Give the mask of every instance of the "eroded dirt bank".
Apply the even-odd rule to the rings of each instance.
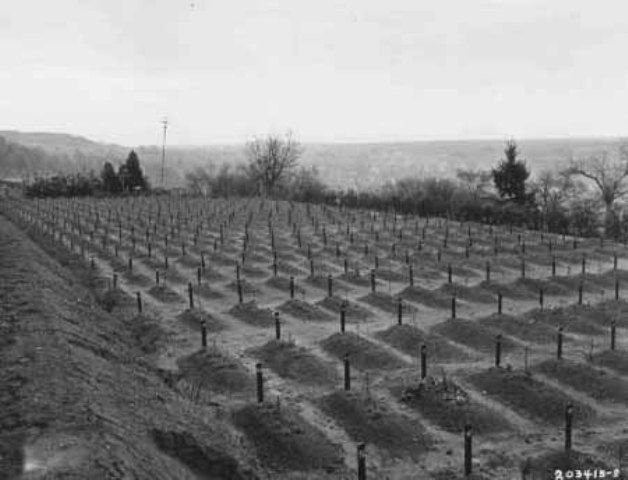
[[[78,478],[85,479],[114,478],[179,479],[217,478],[232,479],[267,478],[258,466],[247,463],[246,458],[255,458],[240,445],[240,438],[217,409],[212,412],[206,407],[201,410],[194,402],[168,387],[137,341],[130,325],[134,315],[130,310],[112,315],[100,308],[90,287],[99,282],[77,261],[59,251],[55,261],[8,220],[0,216],[0,416],[0,478]]]

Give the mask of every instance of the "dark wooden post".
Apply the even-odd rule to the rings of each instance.
[[[243,303],[243,292],[242,285],[240,281],[241,280],[237,280],[237,287],[238,299],[240,304]]]
[[[346,310],[346,306],[344,302],[343,302],[340,307],[340,329],[341,333],[345,333]]]
[[[502,296],[501,292],[498,292],[497,302],[498,306],[497,312],[498,314],[502,314]]]
[[[558,327],[557,334],[557,359],[561,359],[562,358],[562,354],[563,334],[563,327]]]
[[[467,424],[464,428],[464,471],[465,477],[469,477],[472,473],[472,429],[471,425]]]
[[[451,309],[452,319],[456,319],[456,297],[457,296],[453,295],[451,301]]]
[[[552,277],[555,277],[556,273],[556,257],[554,256],[552,256],[552,260],[551,267]]]
[[[585,275],[586,273],[586,258],[584,253],[583,252],[582,261],[582,275]]]
[[[358,473],[358,480],[366,480],[366,463],[365,444],[361,442],[357,447],[357,451]]]
[[[421,347],[420,351],[421,361],[421,379],[425,379],[426,378],[427,368],[427,361],[426,346],[424,343]]]
[[[349,355],[345,353],[344,358],[344,387],[345,391],[349,391],[351,386],[350,371]]]
[[[290,284],[289,288],[290,292],[290,298],[293,299],[294,299],[295,288],[294,277],[295,276],[290,276]]]
[[[411,263],[408,268],[409,281],[409,285],[411,286],[415,285],[414,284],[413,267]]]
[[[618,257],[616,252],[615,251],[613,258],[613,270],[616,271],[617,271]]]
[[[328,274],[328,297],[332,297],[333,295],[333,282],[332,275],[330,274]]]
[[[398,317],[398,325],[402,325],[403,306],[402,299],[400,296],[398,299],[397,311]]]
[[[206,323],[205,319],[201,319],[201,327],[202,347],[206,349],[207,343],[207,332]]]
[[[539,290],[539,301],[540,309],[543,310],[544,306],[544,292],[542,286]]]
[[[451,264],[448,264],[448,283],[451,284],[452,282],[452,269]]]
[[[572,445],[572,430],[573,410],[573,406],[570,402],[566,407],[565,412],[565,451],[570,452]]]
[[[611,350],[615,350],[616,338],[616,323],[615,319],[611,319],[611,325],[610,330],[611,328],[610,348]]]
[[[142,305],[141,292],[137,292],[136,294],[138,313],[141,314],[142,312]]]
[[[276,335],[276,340],[280,340],[281,336],[281,327],[280,323],[279,312],[275,311],[277,312],[274,312],[275,325]]]
[[[500,367],[501,357],[501,344],[502,336],[501,334],[497,334],[495,340],[495,365],[496,367]]]
[[[192,284],[190,281],[188,284],[188,288],[189,306],[190,310],[195,308],[194,307],[193,290]]]
[[[373,294],[376,290],[376,286],[375,271],[373,268],[370,273],[371,292],[373,292]]]
[[[486,263],[486,283],[490,283],[490,263],[488,260]]]
[[[264,399],[263,383],[262,364],[257,362],[256,367],[257,392],[257,402],[259,403],[263,403]]]

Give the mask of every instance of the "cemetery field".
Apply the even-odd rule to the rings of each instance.
[[[6,197],[0,205],[0,269],[3,310],[0,355],[7,366],[0,375],[2,400],[9,406],[0,416],[0,458],[62,479],[67,472],[109,473],[115,478],[356,479],[362,462],[368,479],[465,479],[482,479],[555,478],[554,469],[612,469],[628,467],[628,247],[607,240],[578,238],[518,228],[270,200],[149,197],[106,199],[26,199]],[[465,443],[473,446],[465,467]]]

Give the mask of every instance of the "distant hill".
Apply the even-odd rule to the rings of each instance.
[[[0,136],[11,142],[20,144],[28,147],[39,148],[49,153],[58,155],[71,154],[78,150],[86,154],[90,152],[99,154],[101,156],[107,153],[114,152],[118,154],[128,152],[128,148],[118,145],[101,143],[87,139],[85,137],[62,133],[36,132],[24,132],[8,130],[0,131]]]
[[[489,169],[503,157],[504,142],[500,140],[466,140],[462,141],[430,141],[387,143],[306,143],[301,161],[303,165],[317,167],[323,181],[333,187],[346,188],[369,188],[411,176],[427,176],[454,177],[457,168]],[[25,164],[25,170],[44,167],[50,170],[100,170],[104,161],[111,161],[115,166],[124,160],[131,147],[96,142],[83,137],[61,133],[0,131],[0,136],[12,143],[36,150],[37,161]],[[571,157],[584,157],[598,153],[603,150],[616,148],[623,139],[617,138],[566,138],[562,139],[517,139],[522,155],[534,174],[546,169],[555,170]],[[167,150],[165,175],[169,186],[179,186],[184,184],[185,172],[198,167],[219,166],[225,163],[234,165],[246,161],[243,145],[206,146],[169,146]],[[137,146],[136,150],[146,174],[153,185],[159,185],[161,170],[161,146]],[[0,156],[0,175],[5,175],[2,156]]]
[[[37,147],[29,147],[9,141],[0,136],[0,178],[7,179],[15,179],[22,178],[26,175],[36,172],[51,172],[55,168],[63,170],[69,166],[64,158],[50,154]]]

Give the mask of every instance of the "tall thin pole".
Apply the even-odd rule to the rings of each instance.
[[[162,123],[163,127],[163,133],[162,152],[161,175],[161,187],[165,187],[164,169],[165,167],[165,156],[166,134],[168,122],[167,119],[163,119],[161,123]]]

